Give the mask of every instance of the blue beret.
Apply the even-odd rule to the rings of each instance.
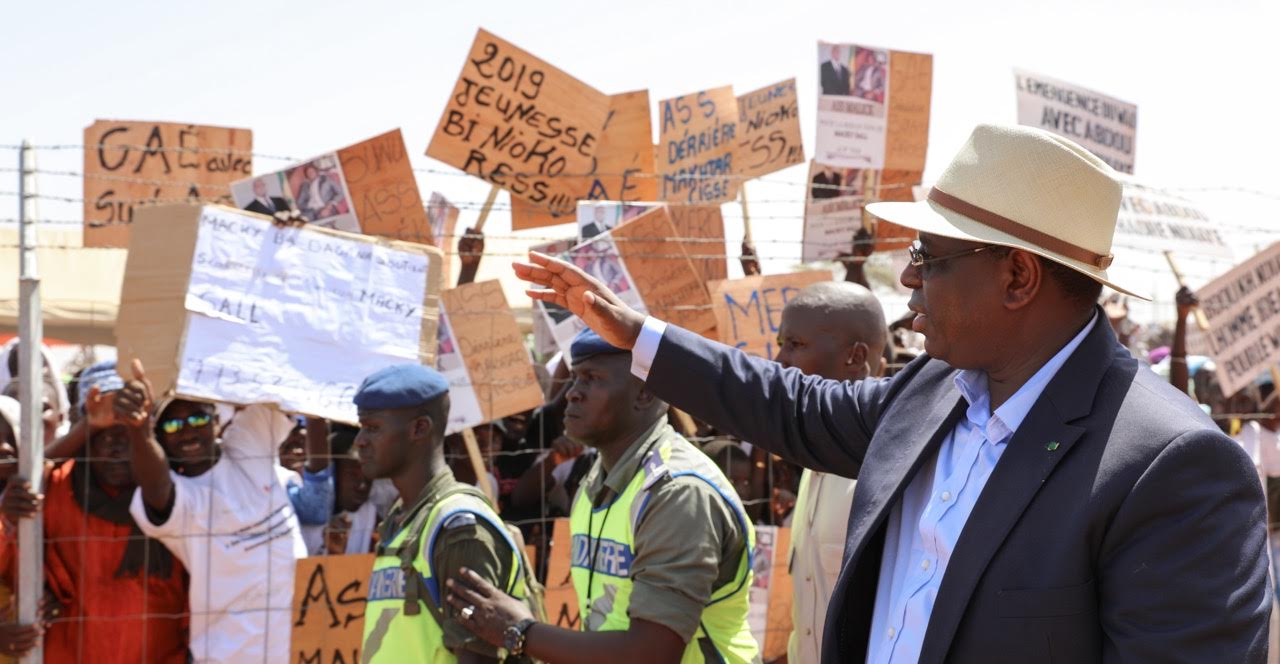
[[[574,337],[570,347],[571,363],[576,364],[591,357],[599,355],[625,353],[630,352],[616,347],[603,340],[597,333],[586,327]]]
[[[377,410],[405,408],[419,406],[444,394],[449,390],[449,384],[445,377],[436,370],[426,366],[415,364],[402,364],[385,368],[370,375],[362,383],[352,400],[359,409]]]
[[[96,387],[101,394],[121,390],[124,386],[124,381],[117,372],[117,363],[113,360],[97,363],[85,369],[79,376],[78,406],[81,412],[85,412],[89,395],[92,388]]]

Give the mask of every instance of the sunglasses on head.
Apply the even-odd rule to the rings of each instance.
[[[212,415],[205,413],[189,415],[185,418],[173,418],[160,422],[162,431],[167,434],[174,434],[189,426],[194,429],[202,428],[210,424],[212,420]]]

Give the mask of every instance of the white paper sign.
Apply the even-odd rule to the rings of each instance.
[[[1207,214],[1193,202],[1172,193],[1126,182],[1117,221],[1115,240],[1116,245],[1152,251],[1168,251],[1178,254],[1191,254],[1232,259],[1233,252]]]
[[[276,403],[283,410],[350,422],[357,420],[352,398],[360,382],[371,373],[394,364],[419,361],[423,302],[427,291],[428,256],[334,236],[309,229],[281,229],[261,219],[206,207],[201,215],[186,303],[189,315],[178,380],[178,391],[187,396],[239,404]]]
[[[1043,129],[1076,142],[1122,173],[1133,174],[1136,136],[1137,106],[1070,83],[1025,71],[1014,69],[1017,93],[1018,123]]]
[[[887,105],[890,93],[889,50],[852,44],[838,44],[819,42],[819,92],[815,160],[834,166],[877,169],[884,168],[887,131]]]
[[[445,434],[451,434],[484,422],[484,416],[461,352],[461,347],[449,324],[445,304],[441,302],[438,329],[439,348],[436,360],[438,369],[450,383],[450,410]]]

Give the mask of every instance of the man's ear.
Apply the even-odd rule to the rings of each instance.
[[[436,428],[436,424],[431,416],[426,414],[420,414],[413,419],[410,428],[410,433],[413,438],[430,438]]]
[[[646,389],[642,388],[638,393],[634,402],[634,407],[639,411],[646,410],[651,407],[656,400],[656,397]]]
[[[1044,267],[1039,257],[1027,251],[1014,249],[1009,254],[1004,264],[1005,306],[1012,310],[1020,309],[1032,302],[1042,287],[1045,274]]]
[[[847,352],[846,364],[854,366],[860,366],[869,361],[869,348],[865,342],[856,342],[850,346]]]

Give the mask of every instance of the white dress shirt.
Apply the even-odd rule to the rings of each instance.
[[[918,661],[933,607],[951,555],[972,510],[1006,446],[1049,382],[1097,323],[1097,315],[1001,406],[992,412],[986,376],[982,371],[962,370],[955,377],[956,385],[969,405],[966,414],[944,440],[936,454],[909,483],[901,499],[890,510],[866,660],[872,664],[899,664]],[[648,317],[633,349],[632,374],[646,380],[667,324]]]

